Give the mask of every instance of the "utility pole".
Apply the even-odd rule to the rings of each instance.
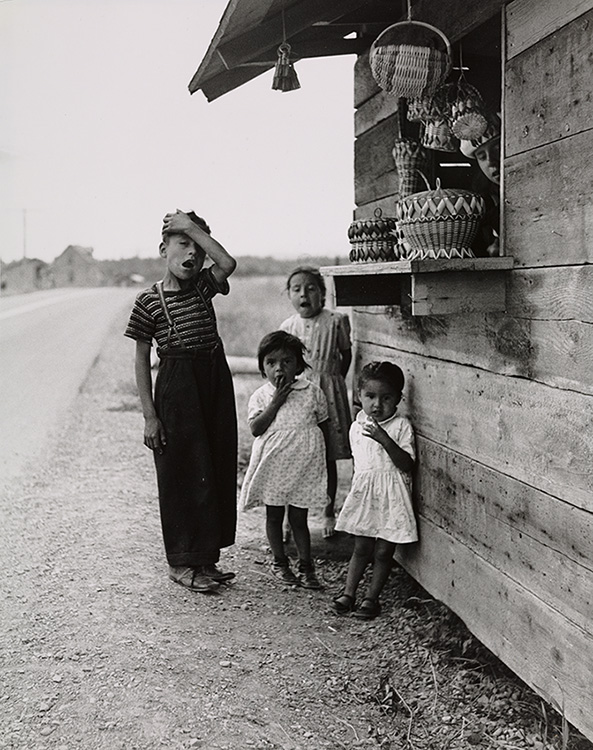
[[[23,210],[23,259],[27,258],[27,224],[26,218],[27,211],[25,207]]]

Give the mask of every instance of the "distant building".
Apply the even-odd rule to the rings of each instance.
[[[54,286],[59,287],[75,286],[80,287],[89,287],[100,286],[106,284],[106,278],[98,263],[93,257],[93,249],[73,245],[69,245],[53,262],[51,266],[51,274]]]
[[[2,294],[16,294],[30,292],[37,290],[51,288],[53,285],[50,277],[48,264],[41,260],[33,258],[24,258],[7,264],[2,264],[0,278],[0,286]]]

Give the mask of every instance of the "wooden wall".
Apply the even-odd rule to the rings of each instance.
[[[593,739],[593,167],[593,0],[514,0],[505,7],[506,41],[504,109],[504,247],[516,264],[508,276],[506,313],[420,318],[403,317],[399,308],[363,307],[354,309],[356,367],[378,357],[398,362],[407,374],[404,408],[417,428],[419,459],[415,488],[422,540],[402,556],[403,563],[425,588],[460,615],[474,634],[589,738]],[[377,206],[391,216],[399,184],[390,152],[397,133],[396,102],[379,90],[371,79],[366,56],[360,56],[355,69],[355,156],[357,217],[370,217]],[[424,20],[439,25],[427,8]],[[440,26],[447,32],[445,15]]]

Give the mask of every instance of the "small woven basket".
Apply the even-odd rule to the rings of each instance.
[[[401,198],[422,189],[422,179],[420,173],[428,167],[428,153],[422,146],[419,141],[412,138],[402,138],[396,140],[392,152],[396,169],[399,179],[399,192]]]
[[[422,145],[427,149],[452,153],[457,151],[459,146],[446,120],[444,119],[432,119],[424,122],[421,140]]]
[[[371,46],[369,54],[369,61],[373,78],[382,89],[395,96],[411,99],[431,96],[447,76],[451,68],[451,45],[445,34],[432,25],[418,21],[407,20],[399,22],[388,27],[377,37]],[[436,44],[440,44],[444,49],[437,48]]]
[[[375,219],[360,219],[352,222],[348,230],[348,235],[351,247],[348,259],[352,262],[374,262],[391,261],[400,259],[403,249],[396,235],[397,225],[394,217],[383,217],[381,208],[375,208]]]
[[[439,90],[435,96],[436,105],[439,110],[446,118],[453,134],[460,140],[472,140],[482,136],[487,126],[487,118],[485,104],[478,90],[467,82],[462,72],[457,82],[444,85]]]
[[[471,246],[485,211],[484,199],[479,195],[469,191],[457,189],[442,189],[438,178],[436,189],[413,194],[397,202],[396,207],[397,222],[410,249],[407,257],[411,259],[470,258],[474,256]]]

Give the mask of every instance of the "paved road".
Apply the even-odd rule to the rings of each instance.
[[[86,376],[99,351],[111,321],[123,306],[130,306],[136,290],[113,288],[54,290],[0,298],[0,452],[0,486],[14,480],[25,471],[30,462],[41,460],[44,452]]]

